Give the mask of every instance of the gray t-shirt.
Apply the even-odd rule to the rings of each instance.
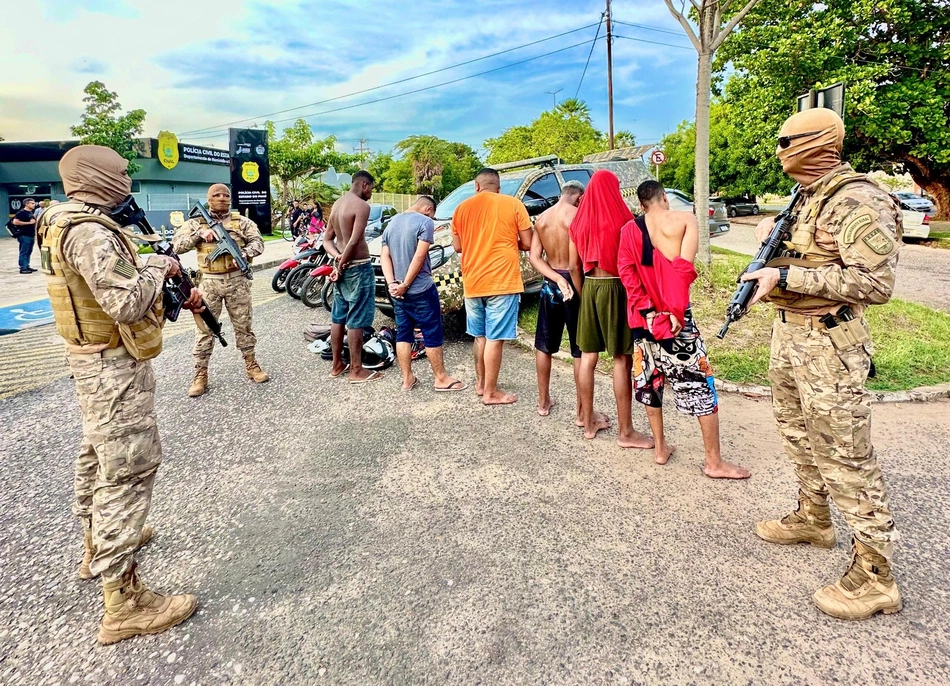
[[[434,240],[434,221],[422,214],[410,210],[397,215],[391,221],[384,232],[382,238],[383,245],[388,245],[393,265],[395,278],[400,281],[404,280],[420,240],[431,244]],[[426,255],[423,265],[407,291],[406,295],[417,295],[425,292],[434,285],[429,256]]]

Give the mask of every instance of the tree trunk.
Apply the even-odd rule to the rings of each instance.
[[[934,218],[945,220],[950,220],[950,179],[945,175],[933,171],[927,161],[906,154],[903,158],[905,166],[915,183],[932,195],[936,205],[936,213]]]
[[[697,260],[708,266],[711,262],[710,241],[708,225],[709,209],[709,160],[710,126],[711,73],[712,53],[700,52],[698,56],[696,103],[695,179],[693,192],[694,198],[694,208],[699,226],[699,247]]]

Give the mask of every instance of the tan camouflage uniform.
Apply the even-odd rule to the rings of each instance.
[[[238,271],[222,274],[209,273],[199,257],[199,268],[202,272],[200,286],[209,310],[219,319],[224,305],[228,311],[235,334],[237,348],[246,356],[255,352],[256,338],[252,330],[252,308],[251,281]],[[237,219],[238,231],[233,230],[230,212],[220,214],[210,211],[211,218],[222,222],[249,259],[264,253],[263,239],[256,224],[248,218],[241,216]],[[208,227],[197,219],[191,219],[178,228],[173,239],[174,250],[180,254],[198,248],[202,241],[197,232]],[[208,369],[215,339],[210,333],[197,329],[194,350],[196,367]]]
[[[790,266],[787,281],[789,292],[833,300],[836,304],[786,309],[788,321],[778,318],[773,325],[770,360],[770,370],[774,415],[801,488],[816,505],[825,505],[830,494],[858,540],[890,560],[897,535],[882,474],[871,444],[871,406],[865,383],[870,369],[872,346],[863,313],[867,305],[887,303],[893,292],[900,244],[901,214],[888,195],[870,182],[859,181],[842,186],[825,204],[815,219],[814,242],[822,249],[839,254],[840,259],[811,268]],[[849,303],[867,342],[836,349],[828,329],[818,322],[819,315],[837,311]],[[834,175],[852,171],[844,165],[805,189],[807,197],[798,219],[809,216],[809,205]]]
[[[75,470],[75,500],[72,511],[82,520],[85,529],[91,523],[95,553],[89,566],[94,576],[101,574],[104,583],[116,582],[131,568],[150,506],[153,484],[162,456],[154,405],[155,381],[150,360],[135,361],[123,347],[89,352],[82,346],[67,345],[67,361],[74,377],[83,418],[83,439]],[[129,255],[117,236],[99,224],[83,223],[73,227],[63,243],[64,261],[85,279],[101,309],[118,323],[131,323],[142,319],[160,296],[168,267],[159,257],[138,258],[133,273],[118,268],[117,263]]]

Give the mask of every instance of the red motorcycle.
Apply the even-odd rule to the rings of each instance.
[[[316,262],[321,254],[325,254],[319,234],[315,234],[309,237],[300,236],[295,242],[295,255],[280,264],[272,279],[272,288],[278,292],[285,290],[290,273],[297,267],[303,264],[310,264]]]
[[[334,285],[327,278],[333,270],[333,265],[326,263],[311,269],[302,284],[300,291],[300,299],[307,306],[313,308],[324,306],[329,310],[332,305],[332,293],[328,293]]]

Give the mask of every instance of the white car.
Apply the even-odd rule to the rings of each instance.
[[[930,231],[930,218],[927,213],[913,210],[902,209],[903,221],[903,238],[928,239]]]

